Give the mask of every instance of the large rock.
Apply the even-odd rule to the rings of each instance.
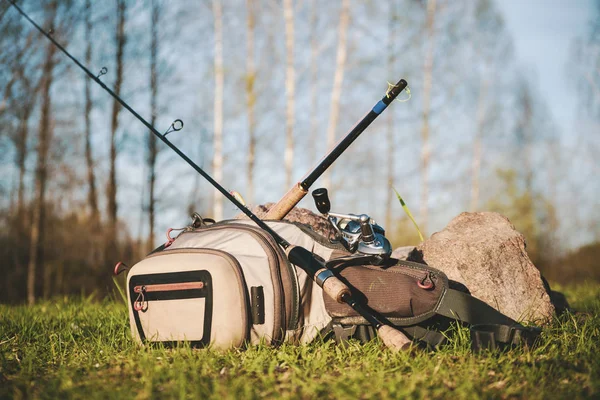
[[[507,218],[498,213],[488,212],[465,213],[456,217],[441,231],[434,234],[414,249],[408,256],[408,260],[423,262],[444,272],[450,279],[464,284],[472,295],[484,301],[515,320],[540,324],[548,322],[555,312],[548,290],[539,271],[533,264],[526,253],[524,237],[514,227]]]

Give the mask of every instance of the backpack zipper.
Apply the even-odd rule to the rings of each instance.
[[[134,287],[134,292],[138,293],[145,292],[143,293],[155,292],[172,291],[185,290],[200,289],[204,288],[204,282],[190,282],[178,283],[162,284],[140,285]]]

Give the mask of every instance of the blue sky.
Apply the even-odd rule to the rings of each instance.
[[[534,83],[545,100],[562,133],[568,132],[569,127],[573,121],[576,104],[576,93],[573,86],[573,81],[568,78],[568,66],[571,46],[573,39],[584,34],[589,26],[590,17],[594,8],[594,2],[590,0],[498,0],[496,4],[500,11],[504,14],[506,25],[514,40],[518,61],[531,73],[529,76],[537,77],[538,81]]]

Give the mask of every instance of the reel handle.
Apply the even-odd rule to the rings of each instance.
[[[375,236],[373,228],[371,224],[370,223],[370,217],[365,214],[361,214],[359,220],[360,228],[361,230],[362,240],[367,243],[371,243],[375,240]]]
[[[312,194],[316,206],[318,210],[321,214],[328,214],[331,208],[331,204],[328,196],[328,192],[326,188],[318,188],[313,191]]]

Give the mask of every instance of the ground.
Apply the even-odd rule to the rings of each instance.
[[[362,345],[351,341],[345,348],[326,340],[303,346],[285,345],[279,348],[253,346],[245,350],[216,351],[191,349],[184,345],[176,349],[138,347],[130,337],[126,306],[118,296],[99,302],[92,299],[58,299],[41,303],[33,307],[0,305],[0,398],[257,398],[262,397],[305,398],[478,398],[600,398],[600,285],[561,287],[575,311],[564,314],[545,329],[536,349],[514,349],[505,353],[474,354],[469,350],[468,331],[460,328],[449,332],[449,345],[436,351],[419,350],[412,353],[392,353],[376,341]]]

